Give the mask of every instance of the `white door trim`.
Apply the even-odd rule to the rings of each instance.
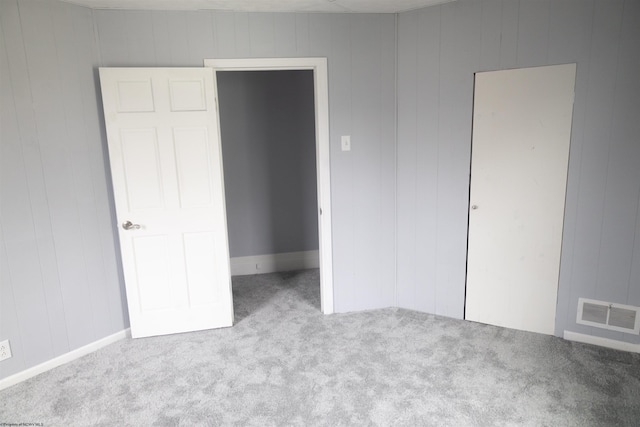
[[[332,231],[331,208],[329,116],[328,103],[328,71],[326,58],[242,58],[240,59],[204,59],[204,66],[213,68],[214,72],[222,71],[293,70],[314,70],[314,78],[315,112],[316,132],[316,156],[318,208],[319,244],[321,291],[321,309],[324,314],[334,313],[332,253]],[[216,101],[217,99],[217,85],[216,87]]]

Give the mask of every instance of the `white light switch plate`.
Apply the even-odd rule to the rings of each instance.
[[[343,135],[341,138],[341,145],[342,151],[350,151],[351,149],[351,145],[350,136],[346,135]]]

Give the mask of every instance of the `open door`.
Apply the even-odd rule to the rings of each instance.
[[[100,76],[113,186],[132,337],[142,337],[230,326],[234,322],[220,141],[215,106],[215,81],[210,68],[100,68]]]

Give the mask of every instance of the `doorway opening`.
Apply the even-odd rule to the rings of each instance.
[[[205,67],[213,68],[224,167],[228,230],[232,274],[248,274],[265,273],[290,269],[320,267],[320,310],[326,314],[333,313],[333,291],[332,270],[327,71],[326,58],[292,58],[288,59],[245,59],[205,60]]]

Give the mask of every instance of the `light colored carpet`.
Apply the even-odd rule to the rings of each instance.
[[[118,342],[83,358],[0,392],[0,423],[40,422],[47,426],[104,425],[236,425],[259,426],[282,425],[382,425],[422,425],[475,426],[526,425],[539,426],[640,425],[640,356],[567,342],[557,338],[450,319],[399,309],[385,309],[359,313],[324,316],[319,311],[319,282],[317,270],[233,278],[237,324],[233,328]]]

